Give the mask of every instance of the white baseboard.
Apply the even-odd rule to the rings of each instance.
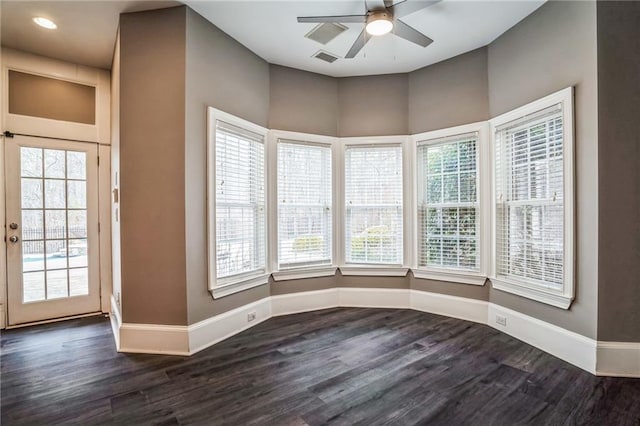
[[[268,319],[272,316],[272,308],[269,298],[265,298],[188,326],[188,350],[189,354],[193,354],[217,343],[258,324]],[[249,322],[248,318],[249,314],[255,314],[255,318]]]
[[[337,307],[339,299],[337,287],[332,289],[293,293],[271,296],[271,307],[273,316],[279,316],[330,308]]]
[[[483,324],[487,324],[488,302],[484,301],[435,293],[416,290],[411,290],[410,297],[410,308],[421,311],[470,321]]]
[[[0,304],[0,329],[4,329],[6,326],[6,315],[5,306],[4,304]]]
[[[597,355],[596,374],[600,376],[611,376],[640,378],[640,343],[632,342],[609,342],[599,341],[597,344]]]
[[[338,288],[338,306],[345,307],[382,308],[408,309],[410,305],[409,289],[395,289],[373,288]]]
[[[189,335],[187,326],[171,325],[139,324],[133,324],[123,323],[120,327],[120,347],[119,351],[131,353],[145,353],[186,356],[190,355],[189,348]]]
[[[120,351],[120,327],[122,323],[120,312],[116,300],[112,294],[111,298],[111,311],[109,317],[111,325],[112,330],[114,337],[117,351]]]
[[[335,307],[355,307],[412,309],[461,319],[487,325],[536,347],[593,374],[611,376],[640,377],[640,343],[600,342],[510,309],[484,301],[407,289],[341,288],[328,289],[271,296],[189,326],[154,325],[122,323],[115,303],[112,298],[112,323],[118,351],[180,355],[191,355],[264,321],[272,317]],[[506,318],[506,326],[496,324],[496,314]],[[248,317],[249,313],[255,313],[255,319],[249,322]]]
[[[584,336],[532,317],[495,304],[489,304],[488,325],[540,349],[591,373],[594,374],[596,370],[596,341]],[[500,315],[506,318],[506,326],[496,324],[496,315]]]

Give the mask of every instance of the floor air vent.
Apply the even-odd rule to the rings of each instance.
[[[316,53],[312,56],[323,61],[330,63],[332,63],[338,59],[338,57],[327,52],[321,50]]]
[[[337,23],[321,23],[315,27],[308,33],[304,36],[307,38],[322,44],[326,44],[337,36],[349,28],[345,26]]]

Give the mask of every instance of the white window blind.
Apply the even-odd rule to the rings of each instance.
[[[399,265],[403,263],[403,181],[402,146],[360,146],[354,145],[346,147],[345,158],[345,259],[347,263]]]
[[[230,281],[239,276],[244,276],[265,271],[265,231],[266,227],[264,177],[264,140],[263,136],[222,121],[216,121],[215,136],[215,181],[216,271],[218,279]]]
[[[418,204],[418,267],[450,268],[471,271],[479,271],[479,208],[477,192],[478,178],[477,132],[427,141],[419,143],[417,148]]]
[[[497,277],[545,289],[562,290],[563,284],[564,215],[563,124],[562,103],[496,128],[496,273]]]
[[[278,158],[277,165],[278,245],[278,261],[279,269],[321,265],[330,265],[332,260],[332,182],[331,147],[284,140],[280,140],[278,144],[277,154]]]

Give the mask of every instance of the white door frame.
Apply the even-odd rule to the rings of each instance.
[[[72,128],[58,128],[65,123],[54,120],[38,119],[22,129],[22,122],[15,122],[16,117],[8,115],[8,85],[8,69],[14,69],[42,76],[56,78],[78,83],[96,86],[96,120],[95,129],[87,142],[99,142],[100,165],[98,169],[99,177],[99,206],[100,238],[100,279],[102,312],[107,313],[111,311],[112,276],[111,263],[111,181],[110,177],[111,135],[110,113],[111,103],[110,72],[105,70],[83,66],[3,47],[0,56],[0,85],[5,89],[0,100],[0,130],[54,138],[85,139],[76,132],[66,132]],[[0,184],[0,254],[0,328],[5,328],[7,323],[7,282],[5,230],[4,225],[6,220],[5,187],[5,137],[0,134],[0,176],[3,180]]]
[[[22,267],[23,261],[21,247],[24,242],[20,241],[15,246],[9,242],[6,247],[7,255],[7,311],[10,325],[15,325],[100,311],[100,252],[98,188],[98,144],[50,139],[35,137],[18,136],[10,141],[5,141],[6,179],[6,219],[20,223],[20,228],[15,231],[6,230],[7,234],[22,237],[22,230],[20,194],[20,148],[26,146],[74,151],[74,150],[86,152],[87,188],[86,198],[87,222],[88,266],[89,292],[88,296],[79,296],[35,302],[24,305],[22,301]]]

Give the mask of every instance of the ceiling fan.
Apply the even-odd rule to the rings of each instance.
[[[405,23],[398,19],[439,2],[440,0],[416,1],[404,0],[393,4],[393,0],[384,0],[372,7],[365,1],[367,8],[366,14],[361,15],[323,16],[297,17],[298,23],[365,23],[365,27],[359,35],[345,56],[345,58],[354,58],[358,53],[372,37],[386,34],[392,31],[397,36],[424,47],[428,46],[433,40]]]

